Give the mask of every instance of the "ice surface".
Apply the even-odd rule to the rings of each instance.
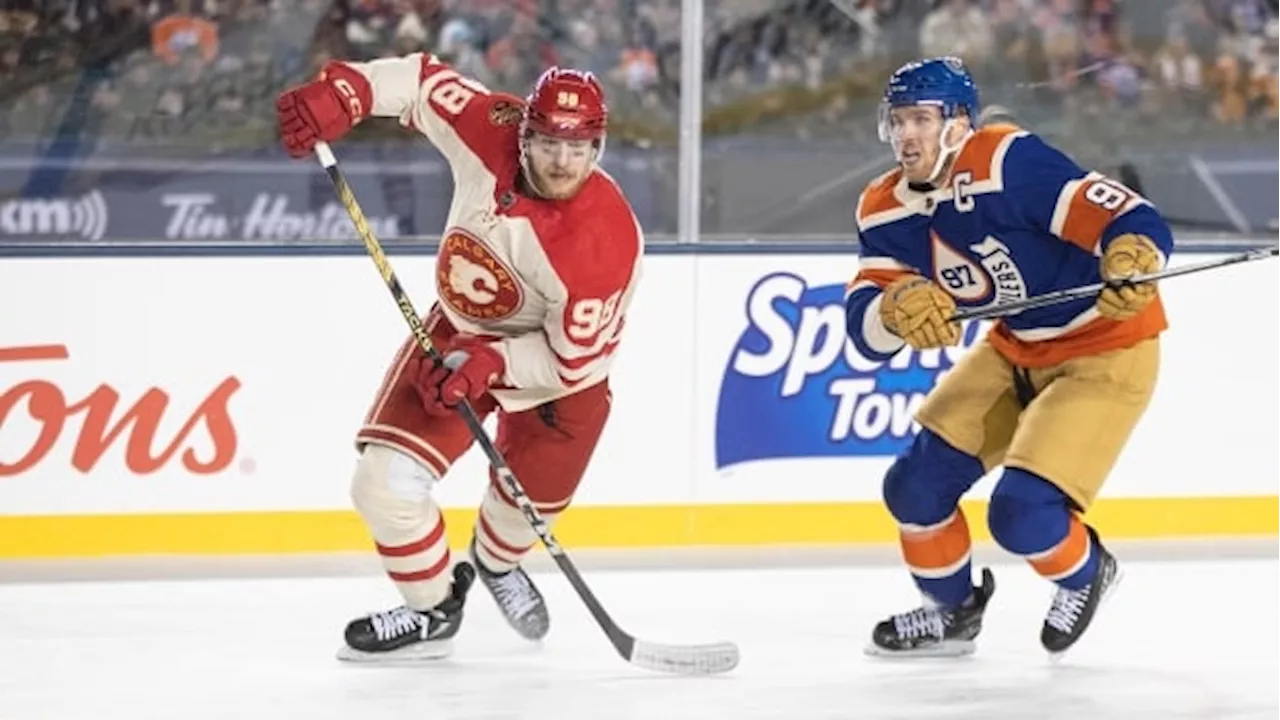
[[[592,572],[587,579],[624,628],[644,639],[683,643],[731,639],[742,645],[742,664],[730,675],[694,678],[661,676],[628,665],[616,656],[563,579],[553,572],[534,575],[552,607],[552,633],[541,646],[523,642],[503,623],[482,587],[475,587],[455,656],[433,665],[406,667],[351,666],[333,659],[349,617],[395,603],[392,587],[380,577],[0,585],[0,720],[235,719],[593,720],[616,719],[995,718],[1093,720],[1108,718],[1277,718],[1279,572],[1276,560],[1214,562],[1124,563],[1126,579],[1076,649],[1055,666],[1039,648],[1037,634],[1053,590],[1022,564],[996,566],[997,589],[975,657],[956,660],[894,661],[865,657],[861,651],[875,621],[919,602],[903,571],[889,568],[833,568]]]

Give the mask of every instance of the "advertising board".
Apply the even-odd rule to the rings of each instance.
[[[366,257],[343,257],[9,259],[0,268],[0,496],[0,557],[187,552],[269,552],[367,549],[368,538],[350,508],[347,485],[356,458],[351,439],[405,331],[403,321]],[[583,547],[893,541],[895,528],[879,502],[881,476],[915,431],[911,412],[965,349],[902,353],[885,364],[869,363],[843,340],[842,289],[855,264],[853,255],[654,255],[630,316],[613,378],[614,412],[575,504],[556,529],[561,541]],[[1157,394],[1093,512],[1105,530],[1127,537],[1177,537],[1208,534],[1276,534],[1279,339],[1273,266],[1260,263],[1170,281],[1163,292],[1170,316]],[[455,544],[465,544],[484,487],[485,459],[473,451],[436,488]],[[394,257],[396,269],[421,312],[433,302],[431,258]],[[967,326],[963,346],[974,343],[984,328]],[[988,477],[972,493],[978,503],[991,491]]]
[[[0,245],[69,242],[161,242],[177,246],[212,242],[266,245],[357,242],[354,228],[334,196],[329,181],[313,161],[220,150],[215,158],[152,158],[140,147],[120,158],[103,153],[67,161],[11,148],[8,157],[0,153],[0,187],[19,189],[0,201]],[[345,147],[341,153],[344,172],[360,200],[368,220],[382,241],[391,243],[445,226],[453,189],[452,176],[444,159],[424,142],[419,146]],[[662,202],[654,196],[659,183],[650,154],[612,147],[603,165],[624,188],[646,228],[659,226]]]

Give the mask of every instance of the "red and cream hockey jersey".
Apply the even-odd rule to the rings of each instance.
[[[394,117],[426,136],[447,160],[453,172],[454,194],[437,258],[436,281],[440,309],[458,331],[491,338],[506,362],[506,375],[491,392],[506,412],[518,412],[595,385],[607,377],[642,269],[643,237],[638,221],[618,185],[598,167],[572,199],[554,201],[529,197],[516,191],[520,167],[519,135],[523,101],[511,95],[494,93],[426,53],[359,63],[343,63],[369,80],[372,98],[351,97],[351,102],[370,104],[354,114]]]

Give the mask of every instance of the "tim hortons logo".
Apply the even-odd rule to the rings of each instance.
[[[124,463],[132,474],[143,475],[159,471],[178,454],[183,467],[194,474],[214,474],[226,469],[236,454],[238,438],[227,404],[242,384],[231,375],[209,392],[158,451],[155,447],[160,426],[168,420],[170,394],[154,386],[120,413],[121,392],[104,382],[82,399],[72,400],[56,382],[45,379],[28,379],[6,387],[0,386],[0,477],[19,475],[40,463],[60,440],[69,421],[80,418],[80,428],[73,443],[70,463],[79,472],[88,474],[114,445],[124,443]],[[21,347],[0,347],[0,370],[14,364],[68,362],[70,355],[65,344]],[[32,423],[38,430],[27,448],[14,448],[13,431],[16,425]],[[212,444],[212,457],[199,457],[190,437],[199,430],[209,438],[199,443],[200,450]]]
[[[455,228],[447,233],[441,245],[436,267],[437,287],[440,298],[452,309],[464,317],[478,321],[496,321],[510,318],[520,309],[523,300],[522,289],[509,268],[478,240],[464,231]]]

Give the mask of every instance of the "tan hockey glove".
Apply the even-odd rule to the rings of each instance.
[[[1162,269],[1163,262],[1160,250],[1150,238],[1136,234],[1126,234],[1115,238],[1108,247],[1100,261],[1100,274],[1105,281],[1119,280],[1137,275],[1153,273]],[[1106,288],[1099,295],[1096,306],[1102,316],[1115,320],[1124,320],[1135,316],[1156,297],[1156,284],[1148,282]]]
[[[884,289],[880,307],[881,320],[889,331],[902,338],[915,349],[925,349],[956,345],[961,337],[959,324],[948,321],[957,308],[953,298],[936,284],[919,275],[908,275],[891,283]]]

